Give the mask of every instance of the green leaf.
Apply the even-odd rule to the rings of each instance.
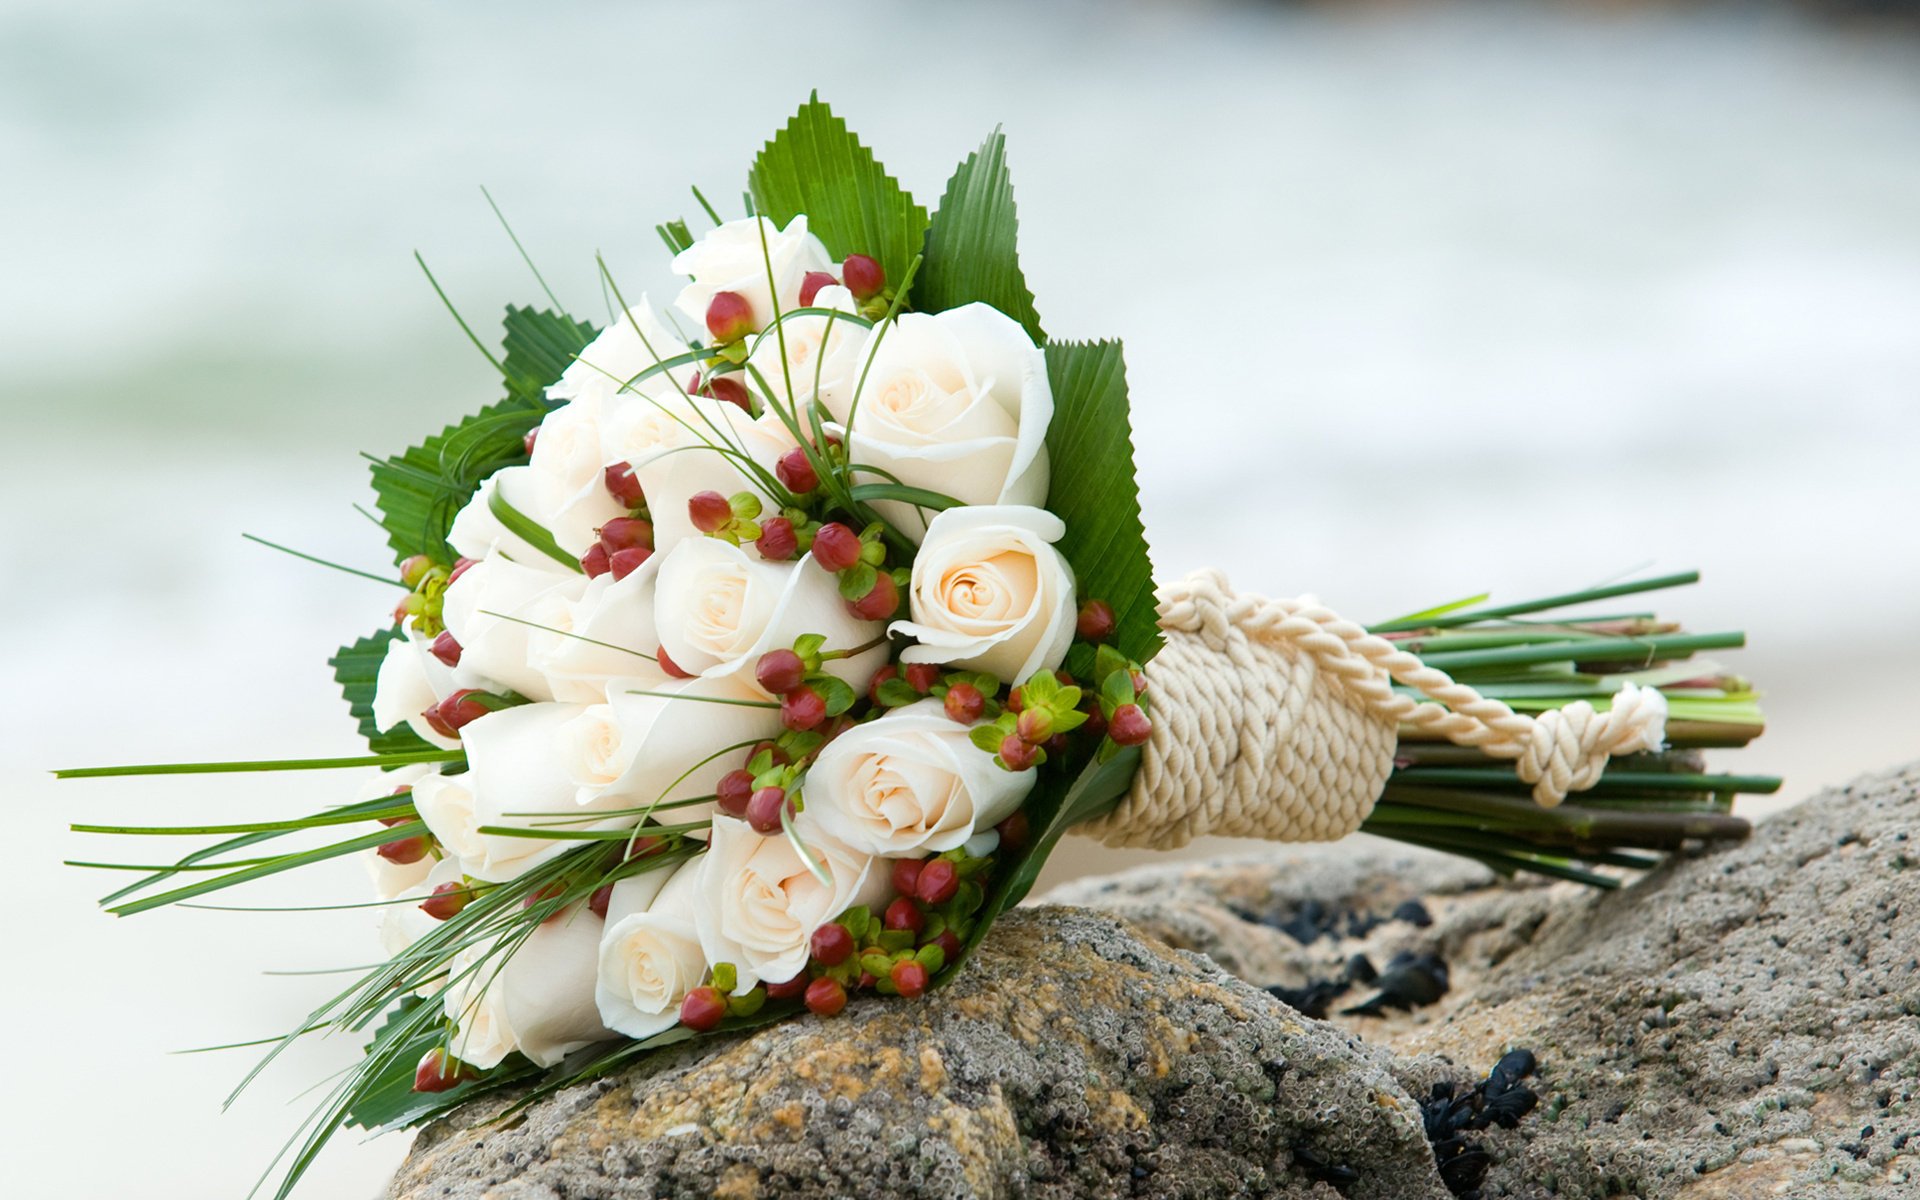
[[[514,508],[496,487],[489,494],[487,507],[507,530],[546,556],[569,567],[577,573],[584,571],[580,562],[557,544],[549,531]]]
[[[870,564],[862,561],[840,573],[838,586],[841,597],[850,602],[856,602],[870,593],[877,583],[877,569]]]
[[[836,717],[848,711],[857,699],[856,694],[850,685],[835,676],[821,674],[810,679],[809,683],[821,697],[825,706],[825,712],[828,717]]]
[[[969,731],[969,739],[978,749],[990,754],[997,754],[1001,743],[1007,735],[993,724],[974,725]]]
[[[659,225],[655,228],[672,255],[677,255],[693,245],[694,240],[684,219],[676,219]]]
[[[1018,321],[1038,344],[1045,336],[1016,254],[1017,216],[1002,134],[997,128],[956,170],[927,229],[923,262],[914,297],[916,307],[925,312],[943,311],[977,301],[988,304]]]
[[[1121,344],[1116,340],[1091,343],[1049,343],[1044,349],[1056,408],[1046,438],[1052,473],[1048,508],[1063,520],[1067,530],[1058,547],[1075,571],[1078,598],[1104,600],[1112,607],[1117,622],[1111,642],[1133,661],[1146,663],[1162,642],[1156,618],[1151,565],[1140,515],[1130,433],[1128,398]]]
[[[859,484],[849,489],[849,495],[854,501],[864,503],[877,500],[894,500],[937,511],[961,506],[961,502],[947,495],[922,488],[890,483]]]
[[[822,240],[836,261],[856,252],[879,260],[890,283],[900,282],[918,251],[928,222],[926,213],[815,94],[761,150],[748,176],[756,210],[783,228],[795,215],[806,214],[809,231]]]
[[[374,753],[386,753],[436,749],[403,724],[391,731],[381,732],[375,724],[372,713],[375,684],[379,668],[386,655],[389,643],[404,635],[397,629],[387,628],[342,647],[328,660],[361,734]]]

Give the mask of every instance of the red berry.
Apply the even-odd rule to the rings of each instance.
[[[688,499],[688,511],[692,523],[700,532],[710,533],[722,529],[734,519],[732,508],[726,497],[716,491],[708,490],[696,493]]]
[[[441,1049],[435,1048],[422,1057],[417,1067],[412,1090],[428,1093],[444,1092],[474,1077],[474,1072],[466,1065],[450,1057]]]
[[[916,960],[908,959],[894,964],[890,973],[890,978],[901,996],[911,999],[922,995],[926,990],[929,980],[926,968]]]
[[[680,1009],[680,1019],[681,1023],[699,1032],[705,1032],[716,1028],[725,1016],[727,1011],[726,999],[712,986],[701,986],[690,990],[683,1000]]]
[[[917,692],[926,695],[939,680],[939,665],[930,663],[913,663],[905,667],[904,676],[909,685]]]
[[[772,517],[760,520],[761,535],[755,542],[756,549],[763,558],[772,561],[790,561],[798,552],[798,540],[790,520],[783,517]]]
[[[1089,642],[1105,642],[1112,634],[1115,627],[1115,615],[1110,605],[1101,600],[1091,599],[1082,604],[1078,613],[1076,629],[1080,638]]]
[[[525,453],[530,457],[534,451],[540,427],[536,426],[528,431],[523,437],[523,445]]]
[[[523,909],[529,910],[535,906],[559,898],[565,894],[566,888],[561,882],[555,881],[544,886],[523,898]],[[556,908],[546,919],[551,920],[560,914],[563,908]]]
[[[1090,697],[1086,708],[1087,718],[1081,727],[1083,733],[1096,739],[1104,736],[1107,730],[1107,722],[1095,697]]]
[[[1143,672],[1134,669],[1130,674],[1130,680],[1136,697],[1146,695],[1148,688],[1148,681]]]
[[[950,686],[944,701],[945,711],[950,718],[962,724],[970,724],[979,719],[984,711],[985,697],[972,683],[960,682]]]
[[[871,679],[867,691],[869,700],[876,706],[880,705],[879,693],[880,685],[898,676],[898,668],[895,664],[889,663],[879,669]]]
[[[751,828],[765,836],[779,832],[782,827],[782,813],[789,811],[789,801],[785,789],[777,786],[770,786],[756,790],[750,798],[746,809],[745,818]]]
[[[961,941],[951,929],[943,931],[935,937],[929,940],[927,944],[939,946],[943,953],[946,962],[950,964],[956,961],[961,951]]]
[[[1145,713],[1135,704],[1127,704],[1117,707],[1108,722],[1107,736],[1121,746],[1133,746],[1145,743],[1151,732],[1151,724]]]
[[[449,631],[442,631],[431,644],[430,653],[448,667],[458,667],[461,655],[461,646]]]
[[[655,654],[656,663],[664,673],[673,678],[693,678],[692,674],[679,667],[669,656],[663,645],[656,649]]]
[[[833,522],[822,525],[815,535],[811,553],[814,559],[822,568],[836,573],[851,567],[859,561],[861,546],[858,535],[844,524]]]
[[[1026,845],[1029,832],[1029,823],[1025,812],[1015,812],[997,825],[996,830],[1000,835],[1000,848],[1008,852],[1017,851]]]
[[[722,377],[709,380],[702,393],[720,401],[733,404],[743,411],[751,413],[751,397],[746,387],[736,379],[729,377]]]
[[[772,695],[782,695],[800,686],[804,682],[806,671],[805,663],[793,650],[781,648],[769,651],[761,656],[756,666],[756,679],[760,686]]]
[[[649,835],[633,839],[628,844],[625,856],[626,862],[650,856],[663,850],[668,843],[665,837]]]
[[[926,921],[924,912],[914,900],[906,896],[901,896],[893,901],[886,910],[884,916],[884,928],[891,930],[908,930],[917,937],[925,928]]]
[[[1053,718],[1051,711],[1043,707],[1027,709],[1020,714],[1016,724],[1016,732],[1021,739],[1037,745],[1045,742],[1052,736]]]
[[[595,890],[591,895],[588,902],[589,909],[597,916],[603,919],[607,916],[613,885],[607,884]]]
[[[380,844],[375,851],[382,858],[397,865],[408,865],[420,862],[427,854],[430,848],[430,837],[425,834]]]
[[[799,293],[799,300],[802,307],[812,306],[820,290],[826,287],[837,285],[838,281],[828,272],[811,271],[803,276]]]
[[[449,882],[436,886],[428,898],[419,905],[420,909],[436,920],[447,920],[463,909],[473,898],[473,891],[464,882]]]
[[[486,694],[479,689],[459,689],[440,702],[435,711],[447,728],[456,731],[491,711],[484,703],[472,697]]]
[[[825,701],[813,688],[804,685],[790,690],[782,697],[780,711],[783,724],[788,730],[803,731],[814,729],[826,718]]]
[[[782,455],[775,465],[775,475],[784,487],[797,494],[812,492],[819,486],[819,479],[814,467],[803,448],[797,446]]]
[[[789,980],[780,983],[768,982],[764,984],[768,998],[774,1000],[785,1000],[803,997],[811,981],[804,970]]]
[[[862,970],[857,978],[856,987],[860,989],[869,989],[873,987],[876,982],[876,978],[870,973]]]
[[[717,341],[724,343],[736,341],[754,331],[753,314],[751,304],[738,293],[722,291],[715,293],[709,303],[705,316],[705,322],[710,332]]]
[[[911,896],[915,893],[918,879],[923,867],[923,860],[902,858],[894,860],[891,872],[891,882],[896,893],[903,896]]]
[[[820,926],[812,935],[810,942],[812,957],[824,966],[837,966],[851,956],[855,949],[855,942],[849,930],[841,923],[833,922]]]
[[[1066,753],[1069,745],[1067,737],[1064,733],[1056,733],[1044,742],[1043,746],[1050,758],[1058,758]]]
[[[874,259],[864,255],[855,254],[847,256],[842,265],[842,275],[845,285],[857,300],[865,301],[880,293],[884,289],[886,281],[883,267]]]
[[[1024,710],[1025,704],[1024,689],[1017,687],[1010,690],[1005,707],[1009,712],[1018,713]]]
[[[596,542],[580,560],[582,569],[588,578],[595,578],[612,572],[611,555],[604,544]]]
[[[999,757],[1009,769],[1017,772],[1026,770],[1034,766],[1037,760],[1037,748],[1017,735],[1006,736],[999,746]]]
[[[622,461],[604,468],[603,479],[607,490],[622,504],[629,509],[636,509],[645,505],[645,497],[630,463]]]
[[[753,775],[745,769],[735,769],[723,776],[716,786],[716,800],[719,807],[728,814],[737,817],[743,817],[753,793]]]
[[[476,564],[478,560],[465,557],[460,557],[456,562],[451,571],[448,578],[448,587],[456,581],[470,568]]]
[[[942,904],[952,899],[957,891],[959,883],[958,870],[952,862],[941,858],[935,858],[927,862],[919,874],[913,894],[925,904],[932,905]]]
[[[846,991],[840,983],[830,978],[822,977],[811,981],[806,987],[804,1001],[807,1008],[817,1016],[828,1017],[836,1015],[845,1008],[847,1001]]]
[[[434,732],[445,738],[456,738],[460,736],[457,729],[450,725],[446,721],[440,714],[437,706],[424,711],[421,716]]]
[[[849,604],[849,610],[859,618],[872,621],[884,620],[893,615],[899,604],[898,587],[889,573],[882,572],[877,575],[874,587],[862,598]]]
[[[611,556],[610,563],[611,573],[616,581],[624,579],[651,557],[653,551],[646,547],[632,547],[617,551]]]
[[[608,521],[598,530],[600,542],[610,554],[624,549],[637,548],[653,549],[653,531],[651,523],[644,519],[633,517],[619,517]]]

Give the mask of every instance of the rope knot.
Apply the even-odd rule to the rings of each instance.
[[[1516,757],[1516,771],[1523,781],[1534,784],[1533,796],[1541,806],[1552,807],[1561,803],[1569,792],[1584,790],[1598,782],[1610,757],[1658,747],[1663,738],[1667,709],[1665,696],[1656,689],[1625,683],[1606,712],[1598,712],[1584,700],[1534,717],[1531,735]]]

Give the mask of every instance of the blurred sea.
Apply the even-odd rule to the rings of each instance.
[[[760,140],[816,85],[929,204],[954,163],[999,121],[1012,139],[1027,274],[1055,336],[1127,339],[1147,529],[1164,575],[1210,563],[1263,592],[1312,591],[1358,617],[1381,617],[1483,590],[1518,599],[1647,569],[1702,568],[1705,583],[1661,602],[1697,628],[1745,627],[1754,645],[1727,661],[1771,690],[1771,731],[1740,765],[1789,776],[1784,800],[1920,754],[1914,625],[1920,558],[1920,50],[1875,29],[1818,28],[1771,9],[1605,12],[1526,6],[1327,9],[1244,3],[857,5],[60,3],[0,1],[0,403],[14,451],[0,477],[0,628],[9,630],[0,697],[0,783],[27,844],[0,877],[15,948],[0,976],[11,1076],[0,1106],[9,1195],[239,1197],[313,1100],[294,1094],[350,1059],[347,1045],[302,1046],[224,1117],[217,1106],[251,1052],[176,1058],[163,1050],[264,1036],[296,1023],[338,978],[259,976],[364,963],[373,953],[369,914],[160,913],[118,922],[89,907],[110,878],[57,860],[156,856],[165,848],[70,835],[64,824],[293,813],[340,799],[352,781],[324,776],[51,785],[43,768],[83,763],[348,752],[354,743],[321,659],[381,619],[386,592],[242,543],[242,529],[377,570],[381,538],[348,505],[365,495],[357,449],[392,450],[493,397],[496,387],[409,259],[418,247],[475,325],[538,293],[477,191],[488,184],[556,289],[582,315],[604,312],[591,257],[601,249],[632,291],[672,292],[653,224],[692,211],[689,181],[726,204]],[[343,1137],[303,1194],[371,1196],[406,1142]],[[359,898],[358,866],[347,862],[233,903],[327,903]],[[1057,874],[1119,861],[1076,848]]]

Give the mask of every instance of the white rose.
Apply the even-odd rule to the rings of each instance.
[[[575,703],[594,703],[606,700],[608,684],[617,679],[647,681],[641,686],[654,687],[668,679],[653,657],[658,647],[654,618],[655,577],[662,557],[656,554],[621,580],[606,573],[588,582],[583,594],[550,623],[551,631],[529,630],[529,665],[543,676],[554,700]]]
[[[851,420],[852,461],[881,468],[905,484],[944,494],[969,505],[1043,505],[1049,485],[1049,461],[1044,440],[1054,407],[1044,356],[1017,321],[984,304],[974,303],[936,314],[908,314],[872,330],[859,362],[843,378],[843,385],[821,397],[840,422]],[[920,510],[900,502],[883,501],[876,510],[909,537],[922,529]]]
[[[417,942],[443,923],[428,914],[419,906],[443,884],[462,882],[462,873],[456,859],[446,858],[436,861],[426,860],[431,869],[421,881],[394,898],[397,902],[388,906],[383,913],[379,935],[382,950],[390,961],[404,954]],[[438,991],[447,979],[443,973],[420,981],[413,990],[416,995],[427,997]]]
[[[958,848],[1018,810],[1035,782],[1035,772],[1010,772],[995,766],[992,756],[971,743],[968,728],[948,718],[939,700],[921,700],[849,730],[822,749],[805,777],[806,811],[828,835],[856,850],[886,857],[922,857]]]
[[[893,622],[889,632],[908,635],[918,643],[902,652],[903,661],[936,663],[993,674],[1007,684],[1018,685],[1038,671],[1058,668],[1071,642],[1076,620],[1075,585],[1069,564],[1051,544],[1066,532],[1060,519],[1044,509],[1012,506],[980,506],[945,510],[935,516],[913,565],[909,587],[910,620]]]
[[[507,467],[486,478],[470,501],[454,516],[446,541],[462,557],[479,560],[497,553],[523,566],[563,577],[578,574],[577,565],[560,561],[511,532],[492,510],[492,498],[496,493],[515,510],[552,533],[557,513],[555,491],[544,483],[529,465]],[[569,538],[575,540],[585,518],[575,515]]]
[[[430,653],[431,640],[409,628],[403,635],[390,640],[376,676],[372,715],[376,727],[383,733],[403,724],[430,744],[447,750],[458,746],[458,740],[446,737],[433,729],[422,715],[458,688],[451,669]]]
[[[743,297],[752,308],[755,329],[764,329],[774,318],[774,298],[782,312],[799,307],[799,292],[806,273],[831,270],[834,265],[823,243],[808,232],[806,216],[796,215],[783,232],[768,217],[744,218],[719,225],[670,262],[673,272],[692,278],[676,298],[675,306],[702,329],[708,307],[716,292],[733,292]]]
[[[698,859],[624,879],[613,886],[599,952],[596,999],[602,1021],[615,1032],[640,1040],[676,1025],[679,1007],[688,992],[701,984],[709,968],[694,925],[695,908],[700,896]]]
[[[803,429],[810,427],[805,418],[806,406],[815,398],[851,394],[853,374],[868,335],[866,326],[844,318],[858,312],[858,303],[844,286],[822,287],[809,307],[837,310],[841,317],[811,314],[783,320],[778,331],[765,334],[748,358],[747,366],[758,373],[790,415],[794,415]],[[751,380],[757,391],[759,381],[749,372],[742,381]]]
[[[554,731],[554,746],[562,772],[576,789],[575,802],[582,810],[635,809],[666,803],[655,818],[661,824],[676,824],[699,820],[712,810],[711,803],[685,803],[713,794],[719,778],[744,761],[746,749],[755,742],[776,736],[782,728],[778,712],[763,696],[732,678],[673,679],[655,683],[622,680],[609,684],[606,704],[587,706]],[[639,813],[622,817],[626,825],[638,824]]]
[[[670,368],[642,379],[636,378],[655,365],[686,353],[688,348],[681,337],[661,321],[644,295],[640,304],[614,319],[578,356],[546,394],[549,400],[598,403],[610,401],[618,392],[628,397],[638,394],[669,395],[689,386],[698,368],[693,364]]]
[[[628,510],[605,486],[602,426],[603,401],[594,396],[573,401],[547,415],[538,428],[534,449],[526,469],[510,468],[505,497],[519,511],[545,528],[558,545],[578,559],[598,541],[598,529],[610,520],[628,515]],[[553,565],[565,567],[544,555]]]
[[[552,699],[551,687],[533,657],[534,638],[546,629],[564,629],[572,619],[572,605],[585,594],[589,581],[582,573],[559,574],[526,566],[495,551],[466,569],[443,593],[443,620],[462,650],[456,677],[463,685],[495,690],[505,687],[532,700]],[[548,639],[566,640],[548,633]]]
[[[370,849],[361,854],[379,900],[389,900],[421,883],[436,864],[430,855],[410,864],[397,864]],[[400,789],[410,789],[414,783],[439,769],[433,764],[412,764],[387,772],[379,772],[365,780],[354,796],[353,803],[363,803],[386,797],[394,797],[396,805],[401,803]]]
[[[836,575],[818,567],[809,556],[796,563],[772,563],[749,551],[713,537],[684,540],[666,555],[659,569],[654,604],[658,642],[681,670],[708,677],[735,677],[765,698],[754,677],[758,659],[773,648],[790,648],[798,637],[809,633],[824,636],[828,650],[850,650],[881,638],[884,625],[854,617],[839,593]],[[825,661],[823,670],[860,690],[887,657],[884,643],[855,656]]]
[[[594,995],[602,920],[580,904],[534,929],[502,964],[491,943],[465,949],[453,958],[443,1011],[459,1026],[449,1045],[455,1058],[482,1069],[492,1068],[516,1050],[541,1067],[552,1066],[574,1050],[612,1036],[600,1021]]]
[[[688,444],[662,453],[634,471],[649,501],[656,553],[665,553],[682,542],[703,537],[688,515],[688,500],[698,492],[713,491],[729,498],[744,490],[760,498],[763,518],[777,514],[778,507],[766,482],[781,457],[798,444],[789,431],[770,412],[757,421],[732,403],[716,401],[708,413],[714,424],[696,423],[700,438],[688,438]]]
[[[805,810],[794,819],[795,832],[828,873],[827,884],[814,877],[784,833],[764,837],[741,820],[716,815],[708,851],[701,856],[696,924],[704,954],[710,963],[731,962],[738,968],[738,993],[744,993],[760,981],[784,982],[796,976],[808,963],[812,933],[851,906],[878,902],[890,891],[889,877],[873,858],[840,845],[824,835]]]

